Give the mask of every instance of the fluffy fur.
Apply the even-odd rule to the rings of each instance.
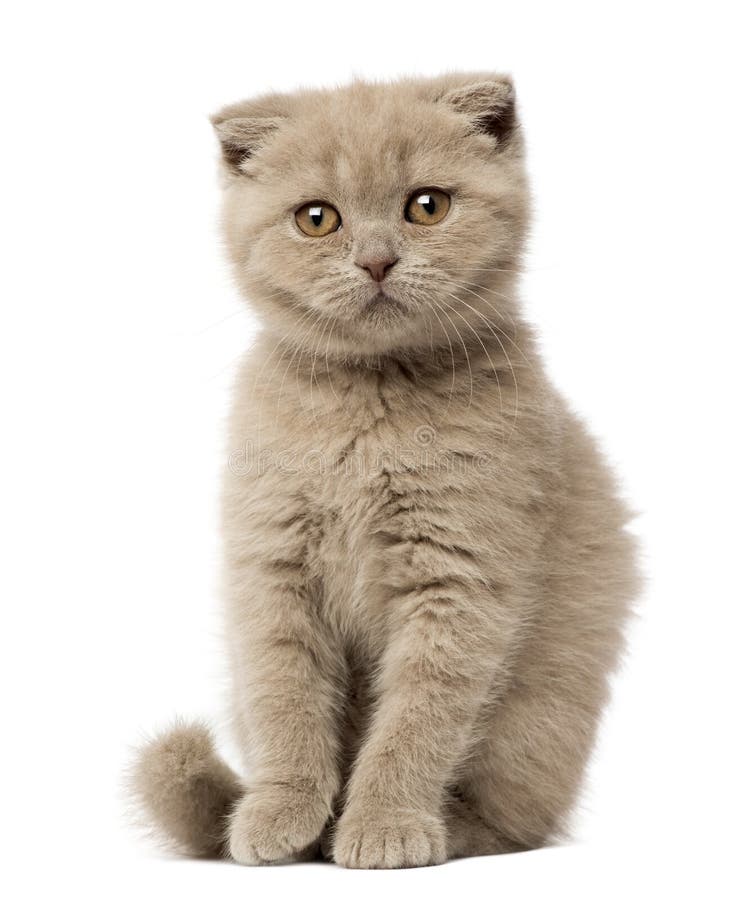
[[[561,834],[580,785],[622,642],[622,629],[636,584],[626,512],[594,443],[546,378],[529,329],[518,317],[515,288],[527,225],[528,193],[512,84],[505,76],[474,74],[267,96],[226,108],[213,119],[223,148],[225,234],[237,279],[265,326],[236,381],[223,509],[227,569],[226,609],[235,729],[249,775],[246,788],[216,757],[206,730],[180,726],[144,748],[136,772],[137,789],[153,822],[189,853],[222,853],[248,865],[325,854],[343,866],[383,868],[435,864],[452,857],[538,847]],[[414,225],[403,217],[407,197],[421,187],[441,188],[453,198],[450,213],[436,226]],[[294,209],[316,199],[336,207],[343,227],[322,238],[306,237],[294,224]],[[379,288],[362,264],[375,258],[396,260]]]

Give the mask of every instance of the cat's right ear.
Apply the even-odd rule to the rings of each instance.
[[[211,121],[220,143],[224,166],[230,174],[240,176],[247,175],[247,162],[267,141],[270,136],[284,123],[284,116],[253,116],[233,114],[232,108],[227,108],[212,116]]]

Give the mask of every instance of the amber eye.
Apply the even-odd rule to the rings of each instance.
[[[319,237],[329,234],[337,230],[341,224],[341,219],[336,209],[330,205],[320,201],[314,201],[303,205],[295,213],[296,223],[301,231],[308,236]]]
[[[451,201],[448,194],[440,190],[432,188],[425,188],[414,192],[407,202],[405,210],[405,218],[410,222],[421,225],[433,225],[443,220],[449,211]]]

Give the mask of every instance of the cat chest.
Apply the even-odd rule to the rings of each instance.
[[[324,468],[314,480],[313,510],[320,524],[312,551],[312,563],[322,586],[324,612],[335,629],[354,643],[372,646],[379,654],[386,620],[385,601],[380,587],[386,565],[385,536],[398,528],[397,519],[413,506],[412,496],[427,496],[425,481],[434,481],[431,462],[422,445],[396,428],[384,428],[360,434],[331,458],[323,460]]]
[[[363,632],[370,628],[372,615],[364,573],[371,564],[376,550],[375,533],[379,531],[385,496],[385,478],[378,467],[378,459],[351,451],[335,461],[331,471],[323,473],[314,500],[314,511],[320,524],[312,558],[322,584],[326,612],[341,631],[350,632],[358,631]]]

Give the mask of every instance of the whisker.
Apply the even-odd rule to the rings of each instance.
[[[250,394],[251,399],[254,397],[258,384],[261,375],[265,370],[272,357],[278,349],[294,332],[299,325],[306,317],[310,311],[308,310],[301,314],[294,325],[280,338],[271,350],[263,364],[260,367],[252,383]],[[282,354],[278,362],[283,358]],[[270,384],[270,378],[267,384]]]
[[[312,415],[312,419],[315,425],[317,424],[316,411],[314,403],[313,385],[315,374],[316,364],[320,345],[330,323],[327,317],[324,322],[324,325],[319,334],[316,346],[314,350],[309,382],[310,400]],[[323,402],[324,397],[318,379],[316,379],[320,394]]]
[[[288,349],[288,340],[301,325],[310,317],[313,310],[307,309],[298,317],[296,321],[286,333],[277,342],[260,368],[253,383],[250,396],[253,397],[259,380],[261,375],[265,370],[269,362],[280,346],[286,342],[286,345],[279,358],[276,367],[270,370],[271,376],[265,386],[269,386],[275,370],[280,363]]]
[[[330,343],[333,335],[334,329],[337,323],[337,318],[333,318],[332,325],[327,340],[325,356],[325,363],[328,382],[333,395],[339,405],[340,400],[336,392],[331,378],[329,364],[329,353]]]
[[[203,328],[192,333],[192,336],[196,337],[200,336],[232,319],[237,316],[241,315],[247,311],[244,307],[232,312],[220,319],[208,325]]]
[[[530,370],[533,371],[533,367],[530,361],[516,341],[507,334],[500,326],[495,323],[492,326],[496,331],[503,335],[518,352],[525,362]],[[465,283],[459,282],[454,286],[459,286],[459,290],[464,290],[471,294],[483,302],[494,312],[500,317],[500,314],[496,307],[487,299],[468,287],[469,282]],[[517,330],[515,323],[512,319],[511,322],[512,326]],[[481,285],[475,285],[481,287]]]
[[[300,375],[300,367],[304,352],[310,349],[310,339],[315,330],[319,327],[321,313],[317,312],[317,316],[310,326],[302,342],[301,350],[298,357],[296,369],[296,382],[297,392],[299,399],[299,403],[302,411],[306,411],[308,407],[305,407],[301,392]],[[310,390],[311,388],[311,380],[310,382]]]
[[[462,267],[461,271],[479,271],[495,273],[499,272],[513,274],[523,274],[527,271],[533,271],[525,268],[511,268],[493,267],[471,266],[467,267]]]
[[[489,290],[486,286],[478,282],[455,278],[453,279],[447,279],[447,283],[451,283],[454,286],[472,292],[469,288],[474,287]],[[515,332],[517,330],[516,320],[507,312],[502,312],[485,298],[486,303],[491,308],[498,319],[503,322],[509,322]],[[512,298],[497,291],[492,291],[498,296],[502,297],[512,303]]]
[[[432,311],[436,318],[446,337],[450,352],[452,364],[452,378],[447,406],[439,422],[443,422],[449,410],[454,392],[456,377],[456,368],[451,339],[439,316],[434,307],[434,304],[430,301],[427,307]]]
[[[517,422],[520,396],[518,384],[513,367],[512,363],[502,342],[489,320],[484,315],[480,313],[460,298],[453,294],[449,294],[456,300],[481,317],[487,324],[501,348],[509,367],[514,383],[515,394],[514,415],[511,429],[509,439],[515,429]],[[499,403],[501,419],[503,413],[502,388],[496,368],[484,343],[475,329],[459,311],[455,310],[477,337],[487,356],[498,384],[499,392]]]
[[[300,410],[303,411],[304,407],[303,398],[301,393],[300,374],[300,365],[310,337],[313,330],[318,321],[318,317],[316,315],[307,320],[308,326],[303,336],[298,339],[292,353],[289,357],[280,385],[276,409],[276,421],[280,421],[280,406],[283,388],[285,387],[285,380],[292,363],[296,363],[294,372],[291,380],[294,382],[298,399]]]
[[[299,365],[301,356],[303,353],[303,341],[298,341],[295,348],[291,348],[293,352],[289,359],[285,369],[280,383],[276,406],[275,423],[279,420],[281,400],[286,378],[297,352],[299,352]],[[303,325],[314,319],[319,315],[318,310],[312,308],[305,317]],[[277,365],[279,367],[284,357],[289,350],[288,342],[280,358]],[[313,321],[307,332],[307,339],[311,332]],[[299,393],[299,401],[301,402],[300,391]],[[298,374],[298,364],[297,366],[297,376]]]
[[[241,354],[238,352],[234,357],[214,374],[205,379],[207,383],[214,381],[240,362],[241,358]]]
[[[447,319],[454,329],[463,347],[465,355],[467,360],[470,379],[469,397],[468,400],[467,408],[471,408],[473,397],[473,376],[470,358],[467,346],[459,330],[446,312],[447,306],[440,301],[437,299],[445,313]],[[457,313],[462,318],[461,314]],[[501,399],[502,397],[502,390],[501,392]]]

